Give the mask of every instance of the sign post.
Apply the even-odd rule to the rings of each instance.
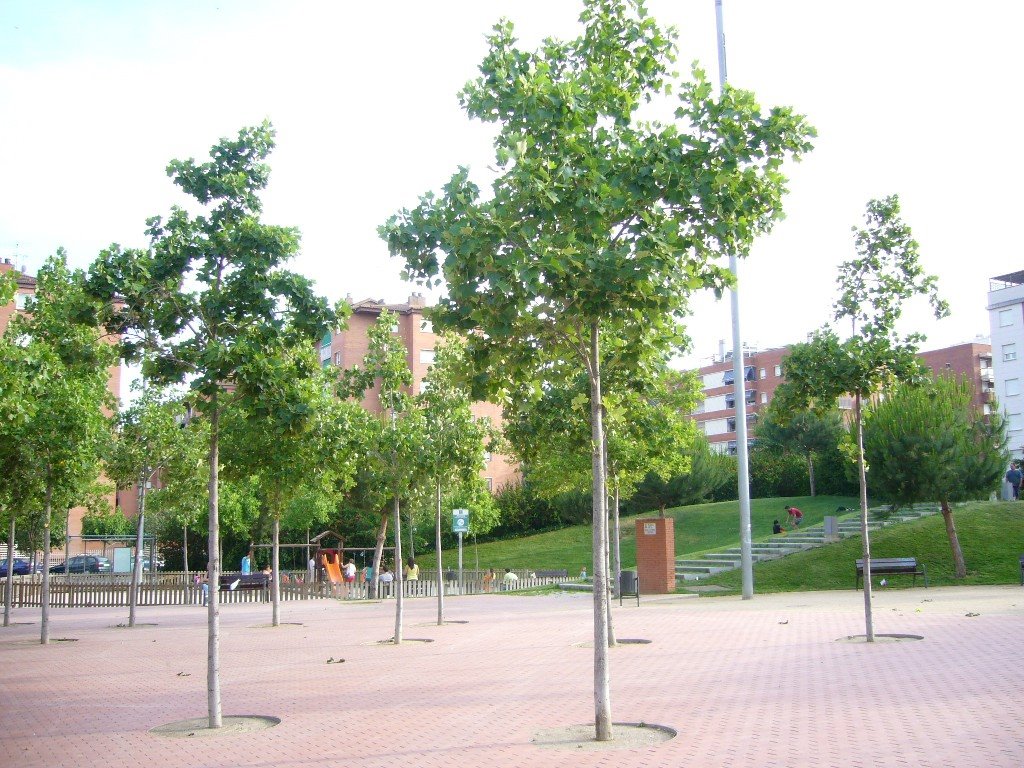
[[[452,509],[453,518],[452,527],[453,532],[458,534],[458,592],[461,596],[464,591],[463,568],[463,535],[469,531],[469,509]]]

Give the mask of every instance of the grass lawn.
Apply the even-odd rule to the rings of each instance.
[[[1024,551],[1024,503],[978,502],[954,509],[954,518],[968,571],[966,579],[954,579],[952,554],[941,514],[875,531],[871,535],[871,557],[915,557],[926,566],[930,585],[980,585],[1017,583],[1019,579],[1019,557]],[[859,535],[834,544],[754,565],[754,588],[758,593],[831,589],[853,589],[855,577],[855,560],[861,556],[862,542]],[[737,570],[700,580],[700,585],[715,585],[727,588],[726,594],[735,594],[741,591],[741,572]],[[889,588],[909,587],[913,579],[907,576],[886,576]],[[874,577],[873,582],[877,588],[880,577]]]
[[[577,575],[582,567],[586,566],[588,574],[593,574],[591,525],[581,525],[546,533],[478,545],[479,564],[481,568],[567,569],[570,575]],[[674,519],[676,556],[697,555],[704,552],[737,545],[739,540],[739,506],[736,500],[674,508],[666,511],[666,516]],[[858,499],[850,497],[818,496],[760,499],[751,499],[751,518],[752,536],[755,541],[770,537],[774,518],[786,523],[785,506],[797,506],[804,514],[804,528],[821,523],[825,515],[835,514],[838,507],[856,508]],[[657,516],[657,511],[621,519],[621,548],[623,567],[635,566],[635,520],[642,518],[649,519]],[[476,568],[477,550],[469,540],[464,546],[464,567]],[[433,568],[435,563],[434,553],[418,553],[417,561],[423,568]],[[457,551],[447,549],[444,553],[444,567],[452,567],[457,561]]]

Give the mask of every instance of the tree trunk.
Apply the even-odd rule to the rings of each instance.
[[[137,525],[135,553],[135,559],[133,565],[130,589],[129,612],[129,627],[135,627],[136,611],[138,600],[138,595],[141,579],[142,555],[144,544],[145,507],[146,491],[147,469],[145,466],[140,477],[139,500],[139,517]]]
[[[4,602],[4,619],[3,626],[6,627],[10,626],[11,615],[13,602],[13,578],[15,530],[15,518],[13,510],[10,510],[11,517],[10,521],[8,541],[8,552]]]
[[[612,559],[613,593],[616,600],[620,597],[621,563],[621,551],[620,500],[620,493],[618,481],[616,478],[613,482],[613,502],[612,525],[612,549],[611,553]]]
[[[408,516],[409,530],[409,558],[415,559],[415,551],[414,536],[415,532],[412,507],[410,507]]]
[[[966,567],[961,546],[958,537],[952,511],[947,500],[941,501],[941,510],[945,524],[947,534],[951,548],[955,569],[955,577],[959,579],[966,577]]]
[[[613,739],[610,697],[610,682],[608,662],[608,577],[605,557],[607,537],[607,500],[604,461],[604,436],[600,363],[599,327],[596,321],[591,324],[589,360],[589,377],[591,401],[593,530],[592,549],[594,572],[593,600],[594,604],[594,696],[596,741],[607,741]]]
[[[52,483],[49,479],[52,470],[47,466],[46,470],[47,482],[45,494],[45,499],[43,529],[43,569],[41,591],[41,629],[40,642],[45,645],[49,643],[50,573],[51,526],[52,506]]]
[[[217,392],[211,398],[208,498],[208,565],[207,569],[208,589],[208,661],[207,683],[209,728],[220,728],[222,724],[221,702],[219,676],[219,579],[221,568],[220,553],[218,505],[219,455],[219,410]]]
[[[810,494],[813,498],[816,494],[814,470],[813,452],[807,452],[807,459],[809,478]]]
[[[870,551],[870,542],[868,524],[867,484],[863,438],[862,403],[860,393],[856,393],[854,399],[855,417],[857,432],[859,488],[861,521],[863,569],[863,582],[865,613],[866,641],[870,643],[874,641],[872,607],[871,603],[872,593]]]
[[[442,526],[441,483],[439,479],[436,485],[435,543],[437,572],[436,576],[437,588],[437,625],[444,625],[444,587],[442,553]]]
[[[275,515],[273,519],[272,532],[272,557],[271,578],[272,618],[272,626],[276,627],[280,625],[280,515]]]
[[[380,572],[383,556],[383,549],[386,538],[386,532],[388,524],[388,517],[386,512],[381,514],[381,520],[379,529],[376,540],[373,561],[373,577],[368,587],[368,597],[373,599],[377,597],[379,589],[380,579]]]
[[[402,643],[404,601],[403,596],[403,578],[400,507],[400,501],[396,492],[393,502],[394,536],[395,540],[394,577],[392,584],[395,590],[396,600],[394,644],[398,645]]]

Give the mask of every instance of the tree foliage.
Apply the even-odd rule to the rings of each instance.
[[[953,519],[951,503],[987,497],[1000,483],[1007,460],[1005,427],[1000,414],[982,415],[973,404],[973,390],[969,383],[945,376],[923,386],[902,385],[897,387],[868,409],[865,416],[865,451],[875,492],[899,506],[929,501],[939,502],[945,519],[957,579],[966,576],[966,566]]]
[[[538,389],[558,361],[571,361],[589,380],[595,581],[603,580],[607,536],[602,379],[603,345],[613,344],[624,367],[666,357],[665,340],[680,340],[679,318],[692,291],[705,287],[723,288],[730,280],[717,258],[728,252],[746,256],[755,237],[768,230],[781,212],[784,158],[807,151],[810,128],[788,109],[761,110],[750,93],[730,88],[716,101],[709,80],[697,69],[690,81],[679,81],[671,70],[675,57],[674,35],[661,29],[638,0],[587,0],[581,13],[582,35],[572,40],[548,39],[534,52],[518,49],[511,22],[495,24],[478,77],[466,85],[459,97],[469,117],[497,125],[495,148],[497,176],[485,196],[464,167],[454,174],[440,196],[426,194],[415,209],[401,211],[380,228],[393,254],[404,257],[409,275],[428,284],[447,283],[447,294],[433,315],[435,326],[463,333],[476,371],[474,396],[509,388],[509,381],[533,381]],[[598,740],[612,738],[607,671],[607,594],[594,590],[595,722]],[[640,121],[636,111],[644,103],[671,93],[678,93],[677,122],[666,124]]]
[[[202,211],[194,214],[176,205],[166,219],[156,216],[147,221],[148,249],[124,249],[116,243],[101,253],[90,269],[91,291],[113,309],[106,321],[110,329],[122,335],[122,349],[128,359],[142,358],[142,376],[157,385],[187,382],[197,395],[193,404],[209,421],[208,565],[207,572],[210,587],[207,691],[210,728],[221,727],[217,588],[220,574],[218,501],[219,423],[224,396],[256,409],[286,377],[263,378],[262,359],[284,359],[277,352],[311,345],[339,322],[339,313],[314,293],[309,280],[282,267],[298,251],[299,237],[295,229],[262,223],[260,195],[269,180],[269,166],[264,162],[274,146],[274,132],[269,123],[242,129],[235,139],[223,139],[211,148],[209,161],[173,160],[166,169],[169,177]]]
[[[779,401],[773,401],[756,426],[756,436],[758,444],[771,451],[796,454],[802,457],[806,463],[810,495],[816,496],[815,458],[826,452],[834,452],[838,444],[843,428],[841,417],[837,409],[821,412],[807,410],[791,414],[780,414],[774,406]]]
[[[901,218],[897,196],[868,201],[864,228],[853,228],[857,258],[841,264],[839,272],[840,295],[834,307],[834,320],[850,322],[851,335],[843,341],[831,327],[818,331],[808,343],[795,345],[784,362],[787,380],[775,394],[780,413],[793,415],[811,406],[821,412],[832,408],[840,395],[853,394],[862,527],[866,632],[869,643],[874,639],[871,604],[870,545],[867,524],[867,478],[864,458],[862,407],[868,398],[893,386],[895,382],[921,380],[924,372],[916,356],[917,346],[925,337],[918,332],[901,337],[896,326],[905,302],[916,295],[926,297],[937,319],[948,314],[948,305],[937,296],[936,278],[926,274],[920,264],[918,243],[912,238],[910,228]]]

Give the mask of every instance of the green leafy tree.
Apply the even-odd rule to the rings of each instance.
[[[393,642],[401,645],[403,632],[404,599],[402,581],[401,500],[414,494],[418,480],[422,479],[421,457],[426,426],[418,409],[414,408],[408,389],[412,383],[412,375],[407,363],[407,351],[400,337],[394,333],[394,316],[385,309],[368,331],[368,351],[361,368],[351,369],[343,373],[339,391],[344,395],[361,398],[375,392],[379,405],[379,416],[371,420],[363,432],[363,443],[358,453],[364,492],[381,511],[381,521],[373,560],[374,588],[379,589],[380,568],[387,525],[387,511],[381,501],[390,502],[394,535],[394,587],[396,595],[395,631]]]
[[[900,218],[898,197],[868,201],[864,228],[853,228],[857,258],[840,265],[839,275],[840,296],[834,307],[834,321],[850,321],[851,335],[844,341],[830,327],[817,332],[808,343],[795,345],[785,361],[786,381],[776,393],[780,413],[798,413],[811,406],[820,411],[831,410],[840,395],[853,394],[856,451],[859,477],[864,569],[864,595],[867,642],[874,641],[871,605],[870,544],[867,523],[867,480],[863,438],[863,408],[866,401],[877,393],[891,388],[897,381],[913,381],[922,377],[922,368],[916,356],[917,346],[925,337],[916,333],[901,338],[896,328],[904,303],[915,296],[926,296],[937,318],[948,315],[948,305],[937,296],[936,278],[926,274],[920,264],[918,243],[913,239],[909,226]]]
[[[427,194],[416,208],[399,212],[380,229],[393,254],[404,257],[409,275],[432,285],[443,275],[449,293],[433,314],[435,326],[466,334],[470,357],[478,369],[478,395],[501,386],[500,378],[541,382],[551,361],[572,360],[589,380],[595,583],[607,580],[603,554],[607,541],[601,340],[615,339],[623,357],[650,358],[644,340],[670,337],[689,294],[703,287],[723,288],[730,280],[716,259],[727,252],[746,256],[754,237],[768,230],[780,213],[784,182],[780,169],[785,156],[806,151],[811,130],[786,108],[763,112],[749,93],[728,88],[716,102],[711,84],[699,70],[689,82],[676,82],[674,36],[661,29],[638,0],[586,0],[581,16],[584,32],[573,40],[547,39],[536,52],[518,49],[510,21],[496,24],[477,79],[467,84],[459,98],[470,117],[497,124],[495,144],[497,177],[485,196],[461,168],[438,195]],[[597,740],[612,739],[607,656],[607,592],[594,589],[595,723]],[[677,122],[666,125],[638,120],[637,107],[670,91],[678,94]]]
[[[442,500],[444,491],[469,488],[480,483],[479,473],[484,467],[484,453],[493,437],[493,431],[487,421],[476,418],[471,409],[472,404],[467,388],[461,384],[459,374],[464,368],[463,345],[454,338],[444,336],[437,348],[434,361],[423,383],[425,388],[415,398],[426,428],[420,460],[423,475],[434,491],[435,509],[434,524],[437,565],[437,624],[444,625],[444,588],[442,554]],[[475,509],[471,519],[481,514],[484,509]]]
[[[223,452],[226,478],[251,478],[271,524],[272,552],[272,625],[280,625],[280,540],[282,520],[290,527],[306,528],[317,522],[325,522],[337,504],[336,498],[353,482],[354,467],[350,457],[350,422],[359,406],[352,402],[336,400],[332,390],[333,376],[321,367],[312,346],[270,351],[249,363],[258,370],[247,370],[246,376],[265,383],[265,396],[246,407],[242,405],[225,413]],[[258,535],[262,527],[256,525],[249,535]]]
[[[141,581],[142,559],[146,526],[146,510],[147,490],[153,478],[157,476],[173,451],[180,432],[177,420],[179,404],[169,398],[166,392],[143,386],[139,398],[130,407],[119,414],[115,427],[113,440],[105,464],[106,474],[120,488],[138,487],[139,506],[136,524],[136,556],[134,561],[129,602],[129,626],[135,626],[139,586]]]
[[[49,642],[49,567],[54,508],[67,510],[86,499],[98,477],[101,451],[109,433],[109,421],[105,412],[113,409],[114,401],[107,388],[108,368],[116,362],[116,348],[103,340],[101,330],[89,321],[97,309],[84,292],[84,274],[68,268],[64,251],[58,251],[38,273],[35,294],[27,301],[25,314],[14,317],[6,334],[20,350],[6,361],[20,381],[18,389],[24,403],[15,436],[18,441],[22,469],[30,467],[39,480],[26,484],[21,491],[43,494],[16,504],[22,509],[43,509],[41,518],[43,559],[41,644]]]
[[[708,499],[720,488],[728,484],[736,475],[731,466],[736,462],[731,457],[713,452],[705,437],[698,435],[687,451],[687,470],[665,477],[651,473],[643,479],[629,501],[629,510],[640,512],[657,509],[663,517],[667,507],[685,506],[699,503]]]
[[[209,728],[222,726],[219,672],[219,523],[218,512],[220,415],[225,397],[254,406],[267,396],[266,383],[253,375],[260,367],[252,364],[270,350],[311,345],[337,323],[337,312],[314,293],[309,280],[282,268],[299,247],[297,230],[262,223],[260,193],[268,183],[269,169],[264,162],[274,145],[274,131],[268,123],[240,130],[237,139],[223,139],[211,149],[211,160],[200,164],[191,159],[171,161],[166,172],[203,210],[195,215],[175,206],[166,220],[158,216],[148,220],[149,249],[128,251],[115,244],[102,253],[90,270],[91,290],[108,302],[119,300],[107,326],[122,335],[124,355],[135,359],[144,351],[142,374],[156,385],[188,382],[197,396],[193,405],[209,420],[208,569],[210,596],[208,611],[208,670],[207,677]]]
[[[810,493],[812,497],[816,495],[815,472],[815,457],[837,447],[843,429],[841,416],[836,409],[821,413],[808,410],[780,417],[773,407],[777,401],[773,402],[756,426],[755,434],[758,444],[776,452],[797,454],[803,457],[806,463]]]
[[[868,408],[864,418],[865,452],[875,490],[898,505],[936,500],[940,505],[950,545],[957,579],[965,577],[967,571],[955,524],[951,503],[985,497],[999,485],[1007,459],[1005,426],[999,413],[984,416],[973,405],[973,392],[969,383],[944,376],[925,386],[900,385]]]

